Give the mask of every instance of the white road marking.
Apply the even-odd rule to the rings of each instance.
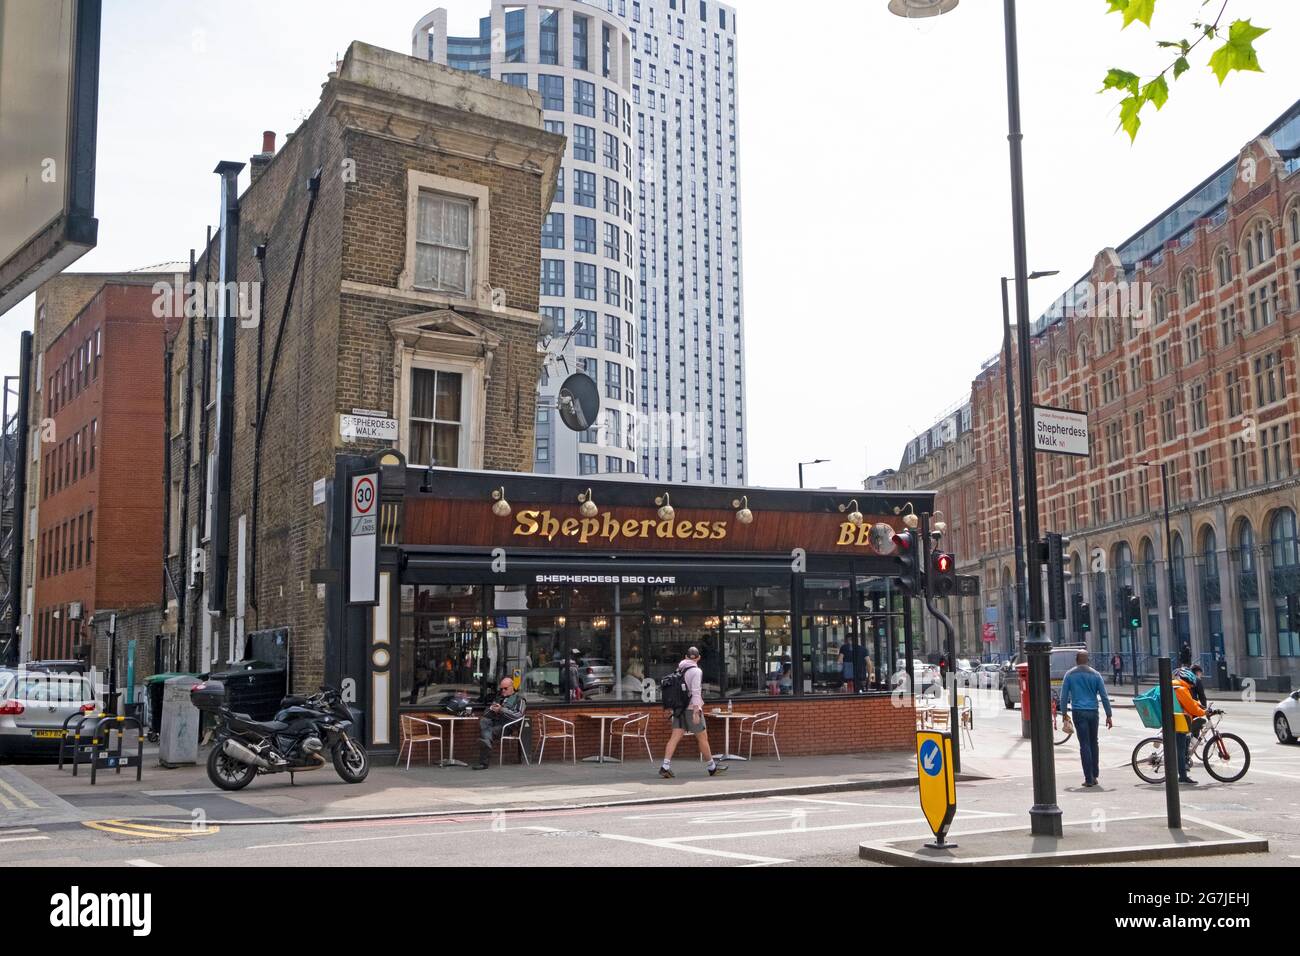
[[[45,835],[38,835],[36,836],[29,836],[5,838],[0,838],[0,843],[7,843],[31,841],[43,840],[47,840],[50,838]]]
[[[621,834],[599,833],[600,837],[608,839],[667,849],[671,849],[694,854],[749,861],[750,863],[766,865],[793,862],[787,859],[759,856],[685,845],[678,839],[654,839],[635,837]]]
[[[546,832],[558,832],[556,828],[537,826],[519,826],[513,827],[431,831],[426,833],[407,833],[379,836],[324,840],[303,841],[286,843],[252,845],[246,849],[272,849],[341,844],[376,842],[391,840],[410,839],[421,837],[494,832],[509,832],[521,830],[530,830]]]
[[[0,836],[4,836],[23,833],[33,833],[38,832],[36,827],[26,827],[24,828],[14,828],[0,829]]]
[[[137,867],[161,867],[163,864],[156,863],[140,858],[130,859],[124,861],[127,865]]]
[[[898,826],[924,824],[928,826],[924,818],[910,818],[901,820],[872,821],[848,824],[792,828],[705,835],[695,835],[673,838],[675,842],[681,843],[768,836],[788,836],[792,834],[818,832],[847,830],[888,826]],[[1006,817],[1014,815],[1009,813],[996,813],[985,811],[976,811],[982,815],[988,817]]]
[[[793,796],[776,796],[771,799],[775,800],[812,803],[851,807],[873,808],[880,809],[900,809],[911,810],[915,809],[914,805],[895,805],[853,802]]]

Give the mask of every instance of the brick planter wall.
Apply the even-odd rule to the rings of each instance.
[[[890,694],[864,696],[736,701],[735,709],[740,713],[778,712],[776,734],[782,757],[840,754],[912,749],[915,739],[915,716],[910,701],[897,708]],[[601,704],[533,705],[527,711],[532,720],[532,757],[541,745],[541,714],[545,713],[573,721],[578,760],[598,752],[600,722],[581,715],[600,712],[650,714],[648,733],[654,760],[661,759],[670,733],[670,714],[659,706],[629,702],[626,708]],[[478,724],[463,721],[456,724],[455,757],[473,763],[478,755]],[[710,744],[716,754],[723,752],[724,721],[707,716],[718,704],[708,701],[705,708]],[[674,759],[695,759],[698,754],[695,738],[687,735],[680,743]],[[644,745],[637,741],[627,741],[627,759],[646,758]],[[561,740],[546,745],[546,762],[560,759]],[[732,753],[748,753],[738,749],[739,722],[732,720]],[[769,752],[770,741],[760,738],[755,744],[755,757]],[[518,747],[506,746],[506,762],[517,761]],[[433,714],[421,711],[415,715],[431,719]],[[448,722],[442,723],[445,740],[448,734]],[[612,751],[618,756],[617,740]],[[416,760],[424,754],[420,746]]]

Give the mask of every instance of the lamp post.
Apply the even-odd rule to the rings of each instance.
[[[1164,524],[1164,553],[1166,566],[1169,608],[1169,622],[1170,658],[1173,658],[1174,641],[1176,637],[1174,624],[1175,588],[1175,578],[1171,554],[1172,538],[1168,486],[1167,463],[1162,460],[1159,464],[1161,475]],[[1138,462],[1142,468],[1150,468],[1151,462]]]
[[[804,486],[803,469],[805,465],[812,465],[830,462],[826,459],[817,459],[810,461],[798,463],[799,481],[799,487],[801,490]]]
[[[1032,439],[1023,441],[1024,482],[1024,538],[1032,545],[1026,548],[1026,580],[1034,585],[1028,588],[1027,635],[1025,646],[1028,658],[1034,805],[1030,809],[1031,832],[1037,836],[1062,836],[1061,810],[1056,802],[1055,770],[1050,712],[1050,639],[1046,636],[1041,578],[1036,462]],[[1028,280],[1022,149],[1015,0],[1003,0],[1011,190],[1014,278],[1016,313],[1025,327],[1018,338],[1021,408],[1025,435],[1032,435],[1033,403],[1029,325]],[[957,0],[889,0],[889,11],[902,17],[926,17],[946,14],[957,6]]]
[[[1004,385],[1006,394],[1010,480],[1010,500],[1013,525],[1016,583],[1015,604],[1017,628],[1017,635],[1023,640],[1027,592],[1023,528],[1020,508],[1019,473],[1015,419],[1015,392],[1013,383],[1011,351],[1011,328],[1009,312],[1008,289],[1009,277],[1002,276],[1001,281],[1001,292],[1004,336],[1003,343],[1003,357]],[[1060,270],[1035,271],[1028,276],[1029,280],[1058,275]],[[1017,651],[1023,650],[1018,643]]]

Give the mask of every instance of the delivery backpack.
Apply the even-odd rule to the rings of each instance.
[[[1144,727],[1158,729],[1162,728],[1161,701],[1161,688],[1157,686],[1148,691],[1133,698],[1134,706]],[[1173,698],[1173,710],[1176,715],[1184,712],[1176,694]]]
[[[684,711],[688,708],[691,697],[690,691],[684,675],[689,668],[684,668],[673,671],[660,680],[660,696],[664,709],[679,713]]]

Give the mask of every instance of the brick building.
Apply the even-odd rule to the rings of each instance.
[[[139,430],[152,415],[155,435],[161,431],[163,322],[152,314],[150,285],[168,274],[168,265],[128,273],[62,273],[37,289],[29,381],[22,383],[30,406],[24,500],[15,511],[24,540],[20,601],[21,661],[52,656],[78,657],[103,667],[107,658],[91,656],[91,615],[97,608],[114,611],[158,602],[161,591],[160,543],[146,548],[161,520],[162,486],[148,477],[161,469],[161,443],[146,448]],[[137,451],[146,458],[156,449],[152,469],[137,473]],[[120,523],[134,521],[140,535],[120,534]]]
[[[1091,457],[1038,456],[1041,528],[1070,535],[1071,601],[1089,603],[1092,627],[1086,639],[1104,659],[1118,650],[1145,672],[1154,668],[1153,657],[1187,645],[1208,670],[1222,657],[1231,673],[1266,681],[1300,681],[1300,625],[1287,618],[1287,597],[1300,594],[1296,520],[1300,482],[1300,387],[1296,379],[1300,332],[1300,109],[1298,102],[1229,162],[1124,242],[1099,253],[1090,269],[1031,328],[1036,403],[1089,412]],[[979,503],[968,547],[983,571],[983,605],[997,609],[1003,625],[998,650],[1009,651],[1014,562],[1008,498],[1006,408],[1001,361],[986,362],[970,389]],[[1117,617],[1118,590],[1131,585],[1143,600],[1144,627],[1133,637]],[[1078,636],[1072,606],[1069,620],[1052,626],[1054,639]],[[1172,532],[1166,541],[1163,516],[1168,504]]]
[[[168,563],[177,586],[178,645],[171,649],[185,666],[206,671],[243,658],[247,635],[287,627],[292,685],[313,689],[324,679],[328,583],[312,573],[329,565],[326,541],[337,455],[396,448],[417,464],[519,471],[531,468],[537,383],[539,260],[536,238],[552,198],[564,138],[544,131],[539,95],[356,42],[323,87],[320,103],[276,154],[272,136],[252,161],[251,182],[239,197],[229,194],[226,233],[217,235],[194,264],[199,290],[169,349]],[[232,180],[241,164],[221,164]],[[369,424],[355,428],[354,412]]]

